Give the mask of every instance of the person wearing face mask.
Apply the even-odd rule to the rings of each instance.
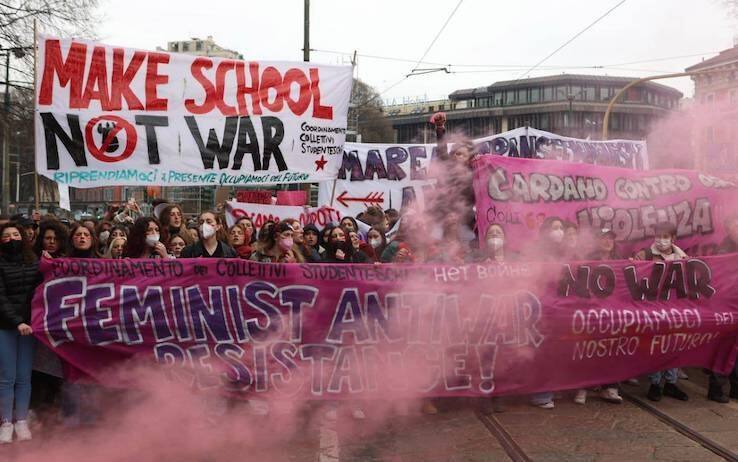
[[[302,263],[305,261],[303,256],[298,249],[294,241],[294,228],[288,223],[283,221],[274,225],[269,228],[269,234],[256,244],[256,249],[252,254],[250,260],[265,263]]]
[[[367,242],[369,246],[371,246],[374,257],[374,262],[381,262],[381,256],[387,246],[387,240],[385,234],[377,228],[373,227],[367,232]]]
[[[732,372],[727,376],[711,372],[709,376],[708,393],[708,399],[720,403],[728,403],[731,399],[738,400],[738,360]],[[717,254],[725,254],[738,252],[738,216],[731,216],[726,219],[723,224],[727,235],[718,247]],[[725,388],[729,384],[729,389],[727,394]]]
[[[237,258],[238,254],[231,246],[227,244],[223,238],[219,238],[219,233],[222,237],[225,233],[221,216],[212,211],[207,211],[200,214],[198,218],[199,232],[200,240],[184,248],[180,258]]]
[[[372,263],[366,254],[360,250],[354,248],[348,236],[349,233],[344,229],[340,227],[332,228],[326,248],[326,253],[323,262],[336,263]]]
[[[494,223],[489,225],[485,234],[485,245],[481,260],[485,262],[494,262],[503,263],[512,260],[516,260],[515,255],[507,251],[505,244],[506,237],[504,229],[499,223]]]
[[[284,220],[284,221],[292,226],[293,230],[293,236],[294,244],[302,255],[307,263],[318,263],[322,261],[318,251],[313,247],[307,244],[305,237],[305,232],[299,220],[292,218]]]
[[[128,238],[124,252],[124,258],[170,258],[165,245],[161,240],[159,221],[152,217],[140,217],[135,221]]]
[[[34,290],[41,281],[37,261],[28,241],[24,240],[21,227],[12,222],[0,226],[0,420],[0,444],[12,443],[14,434],[19,442],[33,438],[28,426],[27,419],[31,395],[31,379],[35,342],[31,325],[31,300]]]
[[[108,245],[112,228],[112,224],[107,221],[102,221],[96,225],[95,229],[95,233],[97,237],[98,245],[99,246],[97,250],[100,255],[104,254],[107,249],[107,245]]]
[[[635,260],[655,261],[672,261],[683,260],[688,258],[687,254],[681,249],[675,245],[676,234],[677,230],[676,226],[670,223],[659,223],[654,228],[654,241],[651,246],[641,250],[634,257]],[[663,395],[683,401],[688,401],[688,395],[676,385],[679,377],[679,368],[673,368],[664,371],[660,371],[649,375],[649,379],[651,383],[647,396],[651,401],[660,401]],[[662,378],[665,382],[663,389],[661,386]]]

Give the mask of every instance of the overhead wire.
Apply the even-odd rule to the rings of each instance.
[[[622,0],[600,16],[587,26],[550,53],[529,69],[522,73],[516,80],[517,83],[520,79],[531,72],[568,45],[599,22],[606,17],[616,9],[625,3],[628,0]]]

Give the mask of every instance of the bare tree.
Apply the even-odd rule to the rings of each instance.
[[[394,131],[389,121],[384,113],[382,100],[377,92],[374,88],[358,79],[354,79],[351,99],[352,103],[349,113],[349,121],[355,120],[356,129],[362,136],[362,142],[389,143],[394,142]]]
[[[33,21],[37,19],[38,31],[61,36],[79,36],[89,38],[95,38],[94,31],[98,21],[97,12],[98,0],[0,0],[0,46],[5,49],[10,48],[16,48],[25,49],[33,45]],[[18,52],[15,60],[11,57],[12,84],[20,85],[32,82],[33,75],[32,64],[32,53],[28,49],[24,57]]]

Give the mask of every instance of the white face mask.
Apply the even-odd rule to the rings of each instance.
[[[146,236],[146,244],[150,247],[154,247],[159,242],[160,236],[159,234],[152,234]]]
[[[488,239],[487,240],[487,246],[492,250],[499,250],[503,247],[504,241],[502,238],[497,237],[493,237]]]
[[[382,243],[382,242],[381,238],[375,238],[369,240],[369,245],[370,243],[371,247],[375,249],[379,247]]]
[[[108,231],[102,231],[99,235],[99,239],[100,243],[105,244],[106,244],[109,238],[110,234],[110,232]]]
[[[207,223],[203,223],[200,227],[200,233],[203,239],[208,239],[213,236],[215,235],[216,231],[215,227]]]
[[[549,234],[549,235],[551,239],[554,243],[561,243],[564,237],[564,231],[559,229],[557,230],[551,230]]]
[[[667,250],[672,247],[672,243],[671,239],[664,239],[659,238],[655,239],[655,245],[658,250],[663,251]]]

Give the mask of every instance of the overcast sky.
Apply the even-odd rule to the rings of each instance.
[[[424,60],[418,67],[429,68],[450,64],[450,74],[440,72],[402,79],[413,69],[459,1],[401,0],[311,0],[311,48],[344,53],[336,54],[313,51],[310,60],[325,63],[350,63],[350,53],[403,59],[407,62],[358,56],[358,76],[383,93],[383,99],[400,102],[404,98],[443,98],[456,89],[483,86],[497,81],[562,73],[604,74],[640,77],[653,74],[682,71],[686,67],[733,45],[733,38],[738,29],[723,0],[628,0],[533,72],[524,72],[621,1],[617,0],[518,0],[514,1],[464,0]],[[303,0],[238,1],[222,0],[181,0],[175,1],[129,0],[102,0],[103,22],[98,29],[99,39],[105,43],[145,49],[165,47],[167,42],[211,35],[219,45],[239,51],[247,59],[282,60],[302,60]],[[694,88],[688,78],[661,81],[691,96]],[[695,55],[674,59],[662,59],[685,55]]]

